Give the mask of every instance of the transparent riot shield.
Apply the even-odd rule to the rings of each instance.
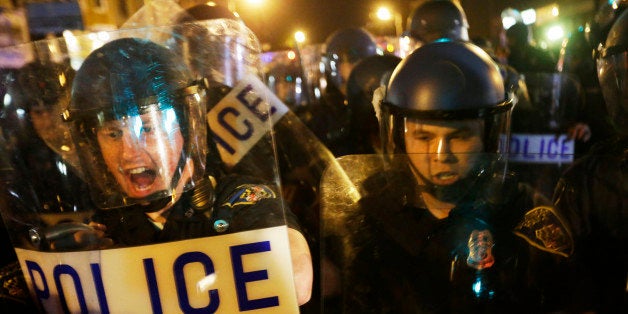
[[[313,254],[314,277],[318,276],[317,257],[319,241],[319,183],[323,170],[334,157],[329,150],[296,115],[264,82],[260,44],[256,36],[240,21],[224,19],[188,21],[173,27],[177,36],[166,41],[168,46],[182,55],[189,56],[189,65],[195,75],[206,82],[208,86],[207,119],[210,124],[209,142],[214,142],[221,159],[218,164],[208,160],[207,167],[213,171],[229,173],[246,173],[250,175],[265,177],[277,176],[275,166],[260,161],[268,160],[266,156],[277,156],[281,190],[287,206],[300,222],[301,230],[305,236]],[[162,20],[164,15],[144,12],[131,19],[134,25],[150,25],[152,19],[147,17],[159,16]],[[310,66],[316,62],[317,53],[306,53],[302,51],[303,62]],[[191,20],[184,10],[171,10],[171,14],[178,16],[171,20]],[[259,123],[272,123],[272,130],[264,130],[255,126]],[[265,115],[260,109],[266,106],[272,109]],[[317,296],[313,295],[310,304],[317,302]],[[306,76],[312,75],[311,71],[305,71]]]
[[[372,155],[348,155],[337,159],[325,172],[321,182],[323,258],[328,262],[323,269],[323,313],[363,313],[373,311],[388,313],[411,313],[442,312],[446,313],[533,312],[543,308],[545,300],[554,300],[561,292],[559,272],[554,273],[574,248],[566,223],[538,192],[497,168],[485,170],[474,176],[465,176],[463,171],[449,170],[447,177],[428,179],[420,174],[424,171],[410,165],[407,155],[394,156]],[[497,156],[486,154],[473,154],[460,157],[459,167],[449,162],[452,169],[463,169],[462,160],[495,160]],[[456,193],[446,194],[448,188]]]
[[[290,228],[299,228],[293,215],[287,215],[281,189],[270,116],[275,113],[265,95],[241,96],[238,103],[250,106],[237,107],[231,103],[224,104],[215,116],[205,108],[210,101],[206,81],[196,77],[188,67],[189,61],[167,44],[177,34],[172,26],[139,28],[94,34],[77,35],[3,48],[0,54],[20,55],[20,62],[15,68],[3,69],[0,84],[5,91],[0,124],[2,131],[2,156],[6,163],[2,170],[1,212],[35,306],[44,312],[183,313],[198,311],[232,313],[254,310],[261,313],[298,313],[289,242]],[[236,127],[246,127],[266,149],[264,154],[255,157],[255,164],[265,172],[236,171],[218,148],[221,141],[206,141]],[[251,115],[239,116],[242,108]]]
[[[583,94],[579,83],[576,78],[568,74],[550,73],[523,73],[527,90],[519,100],[512,113],[512,124],[510,140],[510,150],[509,163],[510,169],[518,173],[523,180],[539,188],[547,197],[551,197],[555,185],[561,173],[573,162],[578,142],[570,137],[569,131],[578,121],[578,113],[583,103]]]

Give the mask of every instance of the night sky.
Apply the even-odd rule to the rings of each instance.
[[[266,0],[264,7],[258,8],[242,5],[235,8],[245,22],[260,38],[262,42],[271,42],[273,50],[288,47],[295,31],[300,29],[306,33],[309,43],[322,43],[334,30],[352,26],[366,26],[369,21],[369,14],[378,4],[387,3],[396,8],[401,13],[403,26],[405,27],[407,17],[415,6],[422,1],[400,0],[287,0],[277,1]],[[461,0],[462,5],[467,15],[470,26],[470,35],[490,36],[493,28],[501,11],[508,6],[523,9],[533,6],[558,1],[538,0]]]
[[[247,8],[242,8],[237,10],[245,22],[258,36],[264,42],[271,42],[273,47],[287,45],[286,41],[291,40],[292,36],[296,30],[302,30],[307,34],[308,42],[313,43],[324,42],[325,38],[334,31],[341,28],[353,26],[364,26],[368,20],[369,1],[345,0],[286,0],[282,1],[268,1],[266,8],[251,10]]]

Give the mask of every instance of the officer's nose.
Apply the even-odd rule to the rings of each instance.
[[[122,158],[127,160],[132,159],[139,155],[142,150],[142,145],[140,145],[139,140],[129,132],[123,132],[122,139]]]
[[[433,160],[439,162],[448,163],[455,162],[455,157],[451,150],[451,144],[447,138],[442,137],[438,139],[434,148],[433,153]]]

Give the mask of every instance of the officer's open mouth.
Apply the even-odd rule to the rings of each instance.
[[[442,184],[445,184],[452,183],[458,180],[458,174],[455,172],[440,172],[433,176],[437,180]]]
[[[141,189],[150,187],[156,179],[156,171],[152,169],[149,169],[145,167],[141,167],[139,168],[135,168],[128,171],[130,179],[137,188]]]

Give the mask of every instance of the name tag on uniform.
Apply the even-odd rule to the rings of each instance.
[[[573,139],[568,139],[566,134],[533,134],[513,133],[510,138],[509,161],[524,163],[557,164],[569,163],[573,162],[573,158],[575,150],[575,143]]]
[[[238,163],[262,138],[265,134],[272,130],[273,125],[290,109],[254,75],[248,75],[207,114],[207,122],[214,135],[214,139],[223,161],[228,166],[232,166]]]
[[[20,263],[33,298],[49,313],[242,313],[298,313],[286,225],[270,228],[210,237],[143,246],[95,251],[71,252],[43,252],[21,249],[16,249]]]

